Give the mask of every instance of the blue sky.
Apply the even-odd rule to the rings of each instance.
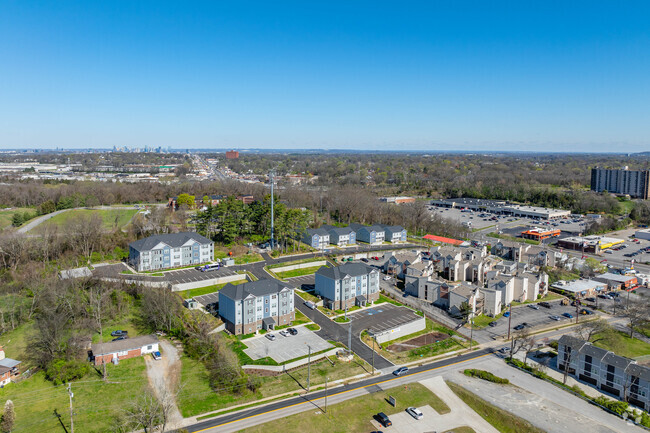
[[[0,2],[0,148],[110,147],[114,145],[222,148],[327,148],[401,150],[510,150],[634,152],[650,149],[650,3],[599,1],[426,1],[418,2],[348,1],[208,1],[204,2],[126,1],[37,2],[18,0]]]

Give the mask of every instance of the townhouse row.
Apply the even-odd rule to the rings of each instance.
[[[396,243],[407,241],[407,231],[401,226],[393,226],[381,224],[366,226],[361,224],[353,223],[346,227],[336,227],[329,225],[324,225],[316,229],[307,229],[303,235],[302,241],[313,248],[320,249],[326,248],[330,245],[334,245],[338,247],[343,247],[357,244],[357,242],[362,242],[373,245],[379,245],[385,242]]]

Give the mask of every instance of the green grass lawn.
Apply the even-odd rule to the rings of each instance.
[[[393,305],[402,306],[403,304],[393,299],[380,294],[378,299],[375,303],[374,301],[374,304],[386,303],[385,302],[393,304]]]
[[[203,364],[186,356],[182,356],[181,389],[177,400],[179,409],[185,417],[192,416],[241,404],[252,402],[279,394],[293,391],[298,392],[304,391],[301,385],[306,387],[307,379],[307,366],[276,376],[260,376],[262,383],[261,388],[256,392],[244,391],[238,394],[233,392],[215,393],[209,386],[207,370]],[[331,358],[334,362],[334,366],[327,360],[321,360],[311,364],[311,382],[312,390],[316,387],[324,384],[326,376],[331,381],[371,372],[371,366],[355,356],[353,361],[348,363]]]
[[[104,382],[98,373],[94,370],[78,382],[72,382],[73,400],[76,415],[74,421],[75,431],[90,433],[112,431],[113,423],[116,414],[131,401],[137,398],[148,384],[144,359],[139,357],[121,361],[119,365],[106,364],[110,381]],[[16,423],[13,432],[59,432],[63,430],[53,413],[55,409],[62,415],[61,419],[68,429],[70,424],[69,411],[69,397],[65,386],[55,386],[44,378],[44,372],[39,372],[19,383],[11,384],[0,390],[0,402],[10,399],[14,402],[16,414]]]
[[[188,299],[197,296],[215,292],[219,291],[222,288],[228,283],[224,283],[220,284],[214,285],[199,288],[176,292],[184,299]],[[233,281],[232,284],[235,285],[241,284],[247,282],[246,278],[241,280]]]
[[[603,339],[595,342],[594,345],[612,351],[618,355],[630,358],[634,358],[642,356],[650,355],[650,344],[635,338],[630,338],[628,334],[618,331],[614,331]],[[597,339],[602,336],[598,334],[594,337]]]
[[[247,254],[240,256],[234,258],[235,263],[236,265],[245,264],[256,262],[263,261],[262,255],[255,253],[251,254]]]
[[[300,297],[306,301],[311,301],[315,303],[320,301],[320,299],[316,296],[306,292],[300,291],[296,291],[296,292]]]
[[[475,430],[470,427],[466,426],[461,426],[445,432],[443,433],[476,433]]]
[[[480,398],[462,387],[452,382],[447,382],[447,384],[452,391],[471,408],[499,431],[503,433],[544,433],[544,431],[534,426],[526,420],[497,407]]]
[[[10,210],[0,210],[0,229],[6,228],[12,225],[13,215],[18,212],[22,214],[26,212],[31,214],[35,214],[36,210],[32,208],[13,208]]]
[[[25,370],[31,366],[26,359],[27,338],[34,330],[34,322],[27,322],[12,330],[0,335],[0,344],[5,350],[6,357],[24,361],[21,366],[21,370]]]
[[[72,219],[78,216],[89,217],[87,216],[96,214],[100,216],[102,220],[102,227],[106,230],[111,230],[115,228],[121,228],[128,224],[132,218],[138,211],[137,209],[74,209],[58,214],[49,219],[45,224],[54,224],[62,226]]]
[[[314,274],[317,270],[321,268],[321,266],[313,266],[315,267],[310,267],[281,272],[275,272],[278,278],[283,279],[302,276]]]
[[[441,414],[449,413],[449,407],[437,396],[428,389],[422,385],[416,383],[401,387],[397,387],[348,400],[344,402],[328,406],[328,414],[321,413],[316,409],[294,415],[250,428],[242,431],[249,433],[282,433],[292,431],[297,431],[305,433],[337,432],[346,433],[367,432],[374,429],[371,420],[376,413],[383,412],[390,416],[404,411],[409,406],[423,406],[428,405]],[[396,408],[389,404],[388,396],[393,396],[396,400]],[[324,410],[324,398],[313,403]]]

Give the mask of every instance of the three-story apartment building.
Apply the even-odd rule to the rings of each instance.
[[[129,264],[138,271],[156,270],[203,263],[212,261],[214,256],[214,243],[209,239],[197,233],[191,232],[183,232],[168,234],[156,235],[138,240],[129,244]]]
[[[315,273],[315,292],[324,298],[324,303],[326,307],[333,309],[343,309],[358,305],[362,306],[367,303],[376,301],[379,297],[379,270],[361,263],[347,263],[336,267],[322,267]]]
[[[273,329],[277,326],[288,325],[295,319],[294,302],[294,289],[285,284],[273,279],[264,279],[236,285],[229,283],[219,291],[219,299],[218,310],[219,316],[224,320],[227,330],[236,335],[253,333],[261,329]]]

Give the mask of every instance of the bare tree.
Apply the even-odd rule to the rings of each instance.
[[[143,392],[141,396],[135,400],[123,410],[121,414],[120,426],[122,431],[131,431],[141,429],[146,433],[154,432],[156,428],[163,424],[163,410],[159,400],[155,397],[149,388]]]
[[[106,317],[105,315],[105,311],[110,303],[110,293],[113,291],[105,286],[98,281],[90,285],[87,292],[89,309],[99,333],[100,338],[99,342],[103,344],[103,324]],[[103,379],[106,380],[107,375],[105,359],[103,358],[102,366],[103,368]]]
[[[96,214],[88,216],[78,216],[74,217],[68,221],[65,227],[66,234],[73,248],[83,255],[88,261],[99,242],[102,232],[102,220],[100,216]]]
[[[25,260],[27,253],[26,249],[27,241],[24,236],[15,232],[9,232],[3,232],[0,236],[0,257],[4,268],[9,268],[14,270]]]
[[[5,404],[4,409],[0,423],[0,427],[4,433],[9,433],[13,430],[15,422],[15,414],[14,405],[12,400],[7,400]]]
[[[634,329],[644,325],[650,322],[650,303],[645,300],[640,300],[629,304],[623,316],[629,320],[630,337],[633,337]]]
[[[600,341],[606,338],[613,330],[612,326],[605,320],[600,317],[596,319],[582,323],[575,331],[577,338],[593,343]]]

